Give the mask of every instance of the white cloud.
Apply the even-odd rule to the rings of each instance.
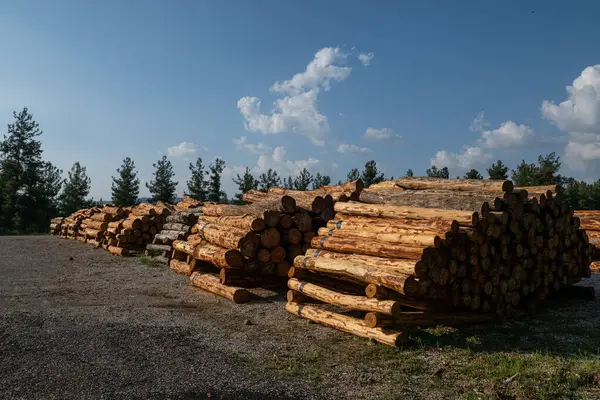
[[[367,140],[382,141],[390,141],[397,142],[401,141],[402,137],[394,132],[391,128],[386,128],[378,129],[370,127],[364,132],[363,138]]]
[[[247,136],[242,136],[239,138],[235,138],[231,140],[236,146],[237,151],[248,151],[255,154],[264,154],[269,152],[273,149],[271,147],[259,142],[258,144],[247,143]]]
[[[341,143],[338,147],[337,151],[340,153],[348,154],[352,154],[369,153],[373,151],[368,148],[364,147],[360,147],[353,144]]]
[[[282,146],[277,146],[271,154],[264,154],[259,157],[257,164],[253,169],[254,172],[259,173],[265,172],[270,168],[274,169],[281,176],[297,176],[304,167],[310,170],[319,163],[318,159],[311,158],[298,160],[288,160],[286,157],[286,149]]]
[[[462,169],[469,169],[475,166],[488,164],[492,158],[491,154],[485,152],[483,148],[476,146],[464,146],[462,153],[450,153],[446,151],[438,151],[435,156],[435,157],[430,160],[431,165],[434,165],[441,168],[445,166],[451,169],[455,168]]]
[[[268,113],[261,113],[261,100],[256,97],[247,96],[239,99],[237,105],[243,117],[246,130],[266,134],[278,134],[286,132],[296,133],[308,137],[315,145],[323,146],[330,130],[328,118],[319,111],[317,105],[318,96],[322,90],[328,91],[332,80],[340,82],[348,78],[353,69],[340,65],[345,62],[347,55],[338,47],[333,48],[329,47],[319,50],[307,66],[305,71],[294,75],[291,79],[282,82],[278,81],[271,87],[271,91],[281,96],[275,101],[272,111]]]
[[[489,126],[489,124],[485,119],[485,115],[483,111],[478,114],[477,115],[471,123],[469,129],[472,132],[480,132],[484,131],[487,126]]]
[[[518,125],[512,121],[505,121],[496,130],[486,130],[482,131],[481,138],[478,143],[485,147],[494,149],[499,148],[517,148],[522,147],[529,143],[535,136],[533,129],[526,125],[522,124]]]
[[[370,53],[360,53],[358,57],[361,62],[364,66],[369,66],[371,61],[374,57],[374,55],[371,51]]]
[[[542,104],[542,116],[556,125],[560,130],[569,134],[568,141],[565,148],[565,160],[569,167],[576,170],[585,170],[591,167],[597,168],[600,163],[600,64],[584,68],[580,76],[574,80],[572,85],[566,87],[567,99],[558,104],[546,100]]]
[[[198,146],[193,143],[184,141],[174,146],[168,147],[168,155],[172,157],[177,157],[186,159],[192,157],[196,155],[198,151]],[[206,148],[201,148],[206,151]]]
[[[333,163],[332,166],[332,170],[336,170],[339,166],[337,163]]]

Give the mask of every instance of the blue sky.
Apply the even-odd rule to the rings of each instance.
[[[314,1],[54,1],[0,0],[0,123],[11,123],[12,111],[27,106],[42,127],[45,157],[66,171],[76,160],[85,165],[92,180],[92,197],[110,198],[110,178],[125,156],[133,157],[142,180],[151,179],[152,163],[166,153],[173,162],[182,193],[188,174],[187,165],[199,155],[208,164],[218,155],[226,161],[225,187],[230,197],[235,192],[231,177],[248,165],[256,175],[272,166],[285,176],[305,167],[331,175],[334,181],[344,178],[348,170],[374,158],[386,175],[402,176],[409,167],[421,175],[431,164],[448,165],[454,177],[473,167],[482,171],[499,158],[512,167],[523,158],[531,162],[540,154],[556,151],[565,162],[562,173],[589,180],[597,178],[600,158],[600,3],[593,1],[556,2],[542,1],[422,1],[418,2]]]

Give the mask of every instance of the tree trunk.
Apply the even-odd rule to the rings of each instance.
[[[326,237],[314,237],[311,243],[311,247],[317,249],[321,249],[344,253],[365,255],[389,258],[417,260],[423,259],[424,250],[428,247],[422,246],[412,246],[399,244],[395,244],[370,240],[347,238],[340,238],[328,236]]]
[[[101,213],[96,213],[98,214],[93,214],[90,218],[95,221],[105,222],[109,222],[113,220],[114,219],[114,215],[113,214]]]
[[[152,244],[148,244],[146,247],[146,249],[150,252],[170,252],[172,248],[172,246],[170,245]]]
[[[254,257],[258,249],[249,237],[249,232],[245,231],[241,229],[227,226],[223,226],[199,219],[197,226],[198,226],[199,234],[207,241],[213,244],[224,248],[231,249],[240,250],[245,257]]]
[[[268,249],[274,248],[280,244],[281,237],[278,229],[274,228],[269,228],[264,231],[260,234],[260,239],[262,246]]]
[[[348,203],[337,202],[334,207],[336,212],[338,212],[356,216],[373,217],[396,218],[401,219],[416,219],[420,220],[437,219],[445,221],[451,221],[455,220],[463,224],[474,225],[473,219],[478,218],[478,213],[468,212],[470,211],[445,210],[422,208],[388,205],[381,205],[357,203],[348,202]]]
[[[190,280],[193,285],[215,294],[219,295],[233,301],[235,303],[242,303],[250,300],[250,293],[246,290],[242,288],[227,286],[220,283],[218,277],[212,274],[196,272],[191,275]]]
[[[325,227],[323,228],[319,228],[318,233],[319,236],[326,236],[338,238],[371,240],[381,242],[414,246],[433,246],[440,249],[445,241],[436,234],[414,234],[382,233],[378,233],[360,230],[350,230],[330,229]]]
[[[201,242],[194,247],[193,257],[198,260],[210,263],[217,266],[217,267],[229,269],[240,269],[244,268],[246,262],[242,254],[237,250],[227,249],[212,245],[207,242]]]
[[[176,250],[189,255],[193,255],[194,253],[194,245],[182,240],[175,240],[172,244],[172,248]]]
[[[188,262],[172,259],[169,264],[171,269],[176,272],[187,276],[190,276],[195,269],[195,265],[191,264],[186,263]]]
[[[297,228],[292,228],[288,230],[283,232],[283,237],[282,239],[284,243],[293,244],[300,244],[302,241],[303,237],[303,233]]]
[[[384,330],[377,328],[370,328],[365,325],[364,321],[336,313],[324,310],[312,305],[293,303],[288,302],[286,305],[286,311],[299,316],[330,327],[365,338],[373,339],[384,344],[397,347],[400,346],[408,341],[408,335],[403,332],[396,332]]]
[[[88,229],[93,229],[101,231],[105,231],[109,226],[109,222],[100,221],[90,220],[86,222],[86,225]]]
[[[371,283],[379,284],[386,287],[408,296],[413,296],[417,294],[419,289],[418,282],[412,277],[398,274],[383,267],[375,267],[364,264],[356,263],[343,260],[298,256],[294,260],[294,267],[313,271],[345,276],[365,282],[366,284]]]
[[[109,252],[114,255],[122,256],[126,256],[129,254],[128,249],[120,247],[113,246],[109,246],[108,249]]]
[[[277,246],[271,250],[270,253],[270,260],[275,263],[283,262],[285,259],[286,253],[284,248],[280,246]]]
[[[123,228],[138,230],[142,227],[143,224],[142,219],[135,217],[131,218],[129,218],[125,220],[123,220],[122,225]]]
[[[447,179],[423,177],[408,177],[395,180],[395,184],[401,188],[413,190],[424,190],[439,189],[444,190],[469,191],[512,192],[514,186],[511,180],[489,180],[467,179]]]
[[[179,231],[182,232],[189,233],[191,227],[189,225],[180,223],[167,223],[162,226],[163,230]]]
[[[388,300],[371,299],[364,296],[358,296],[342,294],[314,284],[306,281],[303,281],[293,278],[288,280],[288,288],[328,304],[348,308],[353,310],[378,312],[387,315],[393,315],[400,314],[401,310],[400,304],[394,301]]]
[[[210,216],[231,216],[252,215],[258,218],[264,218],[266,223],[266,216],[263,214],[267,211],[294,212],[296,207],[296,204],[294,199],[288,196],[283,196],[275,198],[270,198],[260,202],[242,206],[210,203],[205,203],[202,207],[203,214]]]
[[[431,191],[417,191],[396,189],[380,190],[367,189],[360,193],[360,201],[364,203],[377,204],[382,204],[428,208],[434,208],[454,210],[479,211],[482,203],[492,201],[501,193],[495,192],[482,193],[476,192]]]
[[[415,276],[423,278],[428,277],[428,265],[423,260],[416,261],[384,258],[357,254],[348,254],[332,252],[319,249],[308,249],[305,255],[308,257],[332,259],[339,260],[344,260],[350,262],[359,263],[373,267],[377,267],[388,268],[398,273],[410,276]]]
[[[265,222],[262,218],[258,218],[254,216],[250,215],[243,215],[239,216],[223,216],[219,217],[203,216],[201,220],[214,223],[225,226],[230,226],[256,232],[262,232],[265,228]]]

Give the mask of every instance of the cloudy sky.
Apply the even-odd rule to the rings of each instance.
[[[452,176],[462,175],[469,168],[484,169],[499,158],[512,167],[522,159],[533,162],[538,155],[556,151],[564,161],[563,174],[589,180],[600,177],[600,16],[600,3],[593,1],[551,2],[545,1],[376,2],[358,1],[153,1],[131,0],[120,2],[0,0],[0,124],[12,122],[12,111],[27,105],[43,130],[44,156],[66,171],[76,160],[88,167],[94,198],[110,198],[110,178],[125,156],[133,157],[142,180],[152,179],[152,163],[165,154],[173,161],[181,194],[188,176],[188,164],[200,155],[208,165],[216,156],[226,160],[225,186],[230,198],[235,191],[230,178],[248,166],[256,175],[272,167],[284,176],[297,174],[304,167],[343,179],[348,171],[374,158],[386,175],[402,176],[409,167],[421,175],[430,165],[449,166]]]

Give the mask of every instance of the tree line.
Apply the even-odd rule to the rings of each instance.
[[[43,158],[43,151],[39,137],[43,132],[25,107],[22,111],[13,113],[14,122],[8,125],[7,133],[0,145],[0,233],[25,233],[46,231],[50,219],[56,215],[67,216],[79,209],[102,203],[88,198],[91,187],[91,180],[87,175],[85,166],[76,161],[63,179],[61,170]],[[189,164],[190,176],[186,183],[185,194],[200,201],[243,204],[243,194],[252,189],[265,191],[274,186],[297,190],[316,189],[332,183],[330,176],[318,172],[314,175],[305,168],[296,176],[281,177],[276,170],[270,169],[256,178],[247,166],[243,174],[238,174],[232,179],[238,190],[231,202],[222,188],[222,180],[226,162],[218,157],[206,167],[199,156],[195,162]],[[516,186],[560,185],[563,197],[576,209],[600,209],[600,179],[591,184],[560,175],[561,160],[554,152],[544,156],[539,156],[536,163],[522,162],[509,172],[509,168],[500,160],[486,169],[488,179],[512,179]],[[128,206],[139,202],[140,181],[134,162],[130,157],[126,157],[111,179],[111,202],[119,206]],[[174,181],[175,174],[171,162],[164,156],[154,164],[153,179],[145,184],[151,195],[151,201],[175,202],[178,182]],[[354,167],[346,175],[347,180],[362,179],[366,187],[387,180],[393,180],[394,176],[386,177],[377,167],[376,161],[370,159],[361,171]],[[426,170],[426,176],[447,179],[451,176],[447,166],[432,166]],[[472,168],[462,178],[483,179],[483,174]],[[414,176],[412,169],[408,169],[404,176]]]

